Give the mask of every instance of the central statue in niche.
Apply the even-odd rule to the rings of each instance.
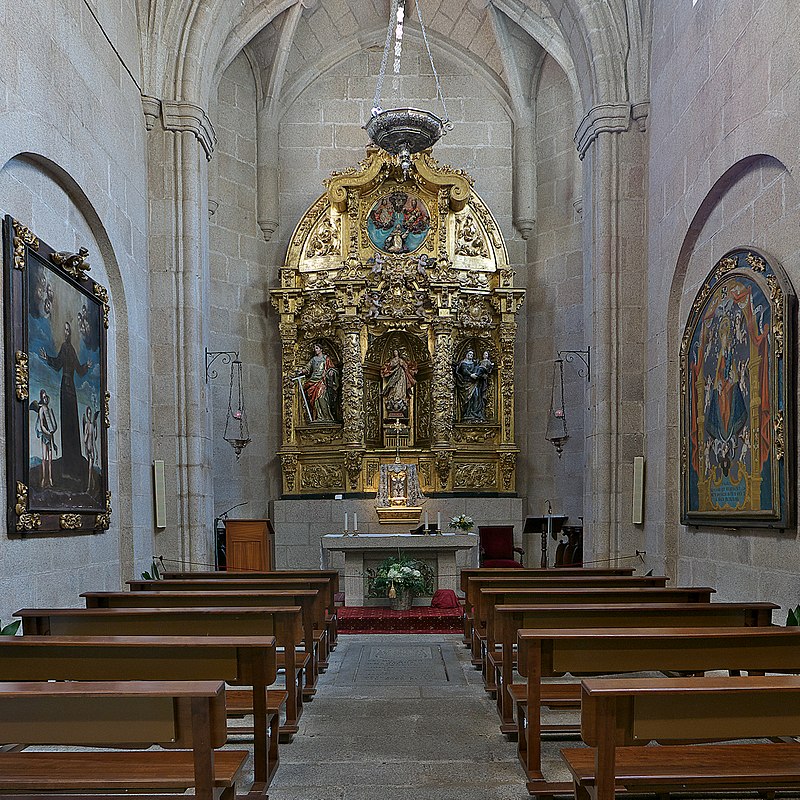
[[[439,165],[429,151],[413,155],[407,172],[391,154],[370,147],[362,164],[332,175],[326,182],[326,192],[312,204],[291,236],[278,287],[271,290],[272,301],[280,317],[282,388],[281,462],[284,495],[378,492],[383,478],[386,497],[394,497],[388,476],[417,476],[420,493],[514,493],[517,449],[514,439],[514,348],[517,316],[525,291],[514,287],[514,276],[499,227],[466,173]],[[403,491],[407,504],[413,492]]]

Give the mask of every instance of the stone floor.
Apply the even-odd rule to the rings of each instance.
[[[306,707],[293,743],[281,747],[281,765],[269,792],[271,800],[453,800],[523,800],[528,797],[515,745],[500,734],[494,703],[483,690],[480,673],[472,667],[459,635],[418,635],[386,634],[341,636],[326,673],[321,677],[316,696]],[[556,751],[564,744],[554,742],[546,748],[545,774],[552,779],[566,779]]]

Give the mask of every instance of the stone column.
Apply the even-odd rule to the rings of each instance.
[[[645,140],[638,129],[630,129],[629,109],[617,116],[590,112],[576,135],[584,160],[588,189],[584,194],[589,201],[586,234],[592,272],[591,343],[592,368],[591,373],[592,409],[591,432],[587,439],[587,464],[591,478],[590,496],[586,505],[591,521],[587,526],[589,544],[596,559],[633,555],[643,542],[643,532],[631,523],[632,475],[633,457],[643,453],[644,376],[645,372],[644,323],[647,293],[643,255],[647,251],[643,227],[644,209]]]
[[[210,464],[212,451],[207,386],[205,380],[206,308],[208,285],[208,228],[207,163],[215,143],[212,125],[202,109],[190,103],[160,101],[148,97],[145,102],[150,170],[150,247],[151,273],[150,291],[151,319],[150,336],[153,366],[153,411],[154,457],[165,460],[168,498],[167,529],[156,536],[156,553],[185,562],[212,563],[213,496]]]

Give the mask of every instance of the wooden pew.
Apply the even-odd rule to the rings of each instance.
[[[800,754],[797,743],[762,742],[743,744],[670,745],[657,747],[640,746],[659,739],[673,741],[702,739],[706,741],[795,736],[800,735],[800,678],[783,676],[753,678],[629,679],[585,680],[582,685],[581,733],[590,748],[561,750],[573,777],[577,800],[614,800],[615,788],[632,792],[657,792],[660,797],[675,792],[759,790],[771,797],[775,791],[800,788]]]
[[[485,682],[493,676],[488,664],[489,643],[487,639],[488,609],[496,605],[520,604],[545,605],[608,603],[709,603],[714,590],[708,587],[676,587],[668,588],[640,587],[593,587],[565,588],[481,588],[477,593],[474,610],[476,631],[478,631],[479,650]]]
[[[267,578],[326,578],[330,581],[329,591],[326,592],[327,616],[330,649],[334,649],[336,645],[338,623],[335,602],[335,595],[339,593],[340,577],[338,570],[321,570],[288,569],[286,570],[261,571],[243,570],[200,571],[166,571],[161,574],[164,579],[190,580],[199,580],[220,578],[225,579],[230,578],[235,580],[243,577],[256,579]]]
[[[549,568],[481,568],[462,568],[460,574],[460,588],[465,597],[465,621],[464,644],[471,647],[471,610],[466,601],[469,579],[473,577],[512,577],[516,574],[524,576],[577,575],[591,576],[618,575],[633,575],[634,567],[606,567],[602,568],[586,567],[571,567],[555,569]]]
[[[155,581],[128,581],[128,587],[131,592],[219,592],[286,591],[305,591],[316,590],[318,594],[311,610],[313,617],[311,621],[314,640],[317,644],[320,670],[324,671],[328,665],[327,609],[333,604],[333,596],[330,579],[324,577],[310,578],[253,578],[248,576],[243,578],[205,578],[183,579],[166,578]]]
[[[235,784],[247,759],[247,751],[218,751],[227,742],[224,683],[218,681],[176,682],[0,683],[0,741],[34,745],[79,745],[99,747],[139,747],[155,744],[187,750],[120,752],[0,752],[0,793],[89,792],[104,791],[117,793],[168,790],[174,799],[191,787],[197,800],[235,800]]]
[[[514,654],[518,630],[525,628],[552,629],[599,628],[762,627],[772,625],[772,612],[780,606],[770,603],[754,602],[750,603],[623,604],[546,606],[498,605],[489,610],[489,628],[494,631],[499,647],[499,655],[488,654],[497,687],[497,703],[502,733],[517,734],[517,726],[514,719],[512,696],[515,690],[513,677],[516,660]],[[579,707],[579,688],[577,684],[548,684],[543,686],[542,704],[548,707],[559,708]]]
[[[557,574],[525,576],[479,576],[470,578],[467,583],[466,601],[473,624],[473,657],[483,659],[482,653],[486,630],[482,619],[477,612],[480,601],[480,594],[483,589],[500,588],[602,588],[665,588],[668,579],[664,576],[579,576],[572,575],[564,576]]]
[[[164,636],[142,637],[103,636],[99,637],[0,636],[0,681],[100,681],[104,680],[127,681],[223,680],[229,685],[252,687],[252,691],[235,692],[248,696],[254,718],[254,762],[255,782],[268,786],[278,765],[278,733],[280,706],[285,703],[286,692],[267,689],[275,682],[277,665],[274,636],[254,637]],[[227,692],[226,700],[230,716],[232,692]],[[233,728],[228,733],[234,733],[241,729]]]
[[[303,670],[308,654],[298,660],[296,646],[302,639],[301,609],[297,606],[277,607],[247,607],[164,608],[142,609],[21,609],[14,614],[22,618],[24,635],[57,636],[152,636],[156,633],[165,636],[274,636],[278,646],[283,648],[283,662],[287,695],[286,718],[279,731],[282,739],[289,740],[298,729],[298,722],[303,710]]]
[[[515,697],[519,735],[518,752],[528,778],[527,788],[531,794],[544,795],[569,791],[569,785],[545,782],[541,770],[541,678],[565,675],[669,670],[697,672],[722,669],[729,670],[767,671],[774,669],[792,669],[800,666],[800,628],[752,627],[748,628],[600,628],[565,630],[523,629],[518,631],[519,673],[527,679],[523,697]]]
[[[260,591],[256,589],[249,591],[225,591],[224,587],[195,591],[191,590],[192,582],[187,582],[188,586],[176,591],[112,592],[86,592],[82,594],[87,608],[132,608],[203,607],[211,604],[222,607],[241,607],[250,605],[263,607],[300,606],[302,610],[303,626],[303,645],[305,652],[313,655],[306,673],[306,679],[303,691],[306,699],[313,697],[320,667],[320,641],[315,635],[315,624],[324,622],[325,613],[320,593],[314,589],[295,589],[287,591]]]

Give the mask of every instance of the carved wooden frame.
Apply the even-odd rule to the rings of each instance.
[[[110,396],[107,389],[107,330],[109,323],[109,300],[107,290],[88,276],[87,252],[83,250],[76,254],[58,253],[18,221],[7,215],[3,221],[4,284],[7,486],[7,527],[9,536],[37,534],[73,534],[101,531],[109,528],[111,519],[111,494],[108,488],[108,437]],[[60,315],[75,328],[79,353],[87,339],[94,344],[85,352],[98,353],[97,361],[80,365],[93,373],[95,364],[100,375],[92,380],[98,390],[91,395],[96,404],[89,416],[99,452],[96,456],[92,484],[84,491],[78,488],[80,477],[73,474],[70,487],[61,475],[61,445],[54,449],[51,470],[54,486],[46,486],[44,466],[39,466],[37,489],[31,484],[37,477],[31,459],[31,433],[42,388],[34,377],[34,359],[42,361],[32,341],[31,328],[37,324],[52,332],[53,318],[39,311],[46,307],[43,295],[50,297],[50,310],[55,309],[60,296],[70,296],[83,304],[76,324],[64,314]],[[89,479],[88,462],[84,456],[83,419],[78,408],[77,430],[81,440],[80,457],[86,464],[87,483]],[[57,434],[63,429],[60,417],[60,392],[53,394],[51,407],[59,410]],[[34,290],[34,274],[53,283],[41,284]],[[37,323],[31,311],[36,307],[36,319],[47,321]]]

